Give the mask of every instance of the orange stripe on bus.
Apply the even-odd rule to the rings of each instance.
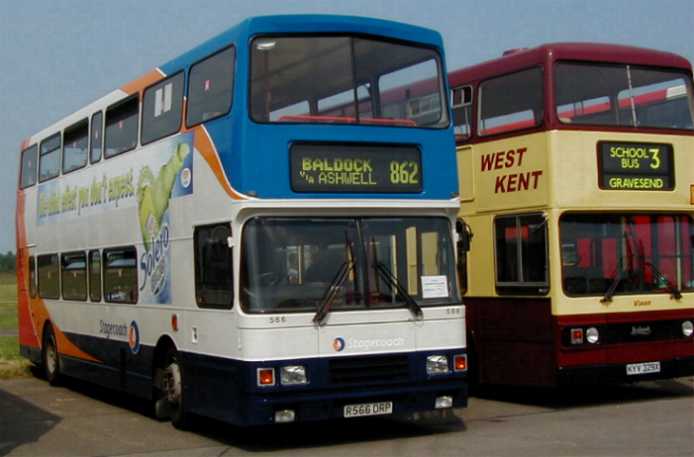
[[[141,91],[145,88],[165,78],[164,77],[161,72],[156,69],[153,69],[137,79],[125,84],[120,89],[130,95]]]
[[[245,199],[245,197],[234,190],[229,184],[224,173],[219,157],[211,140],[206,130],[201,126],[195,127],[194,144],[195,149],[201,154],[215,175],[219,183],[225,191],[232,199],[239,200]]]
[[[17,257],[18,303],[18,313],[20,332],[20,344],[40,349],[42,343],[40,334],[43,330],[46,321],[51,322],[56,341],[57,348],[60,354],[95,362],[102,362],[81,349],[71,342],[51,318],[43,300],[38,297],[31,299],[28,286],[29,270],[29,253],[27,247],[27,239],[25,221],[25,194],[21,189],[17,195],[16,224],[16,233],[18,250]]]

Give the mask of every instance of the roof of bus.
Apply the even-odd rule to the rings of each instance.
[[[233,43],[247,42],[252,36],[264,34],[312,34],[316,33],[335,34],[344,33],[380,36],[392,39],[419,43],[443,50],[443,42],[440,34],[433,30],[413,25],[393,21],[355,16],[327,15],[268,15],[248,18],[214,37],[187,51],[144,75],[125,84],[119,88],[122,92],[131,93],[143,89],[165,75],[170,75]],[[113,102],[122,97],[112,92],[79,109],[37,132],[22,142],[20,149],[24,149],[36,140],[53,134],[65,123],[90,115],[95,106]]]
[[[559,60],[604,62],[653,66],[671,68],[679,68],[691,71],[691,65],[688,60],[677,54],[644,48],[622,45],[599,43],[568,43],[548,43],[532,48],[523,48],[507,51],[501,57],[468,67],[453,71],[449,75],[450,85],[456,85],[468,82],[478,81],[498,75],[506,74],[533,66]]]

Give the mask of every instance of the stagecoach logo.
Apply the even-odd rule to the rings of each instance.
[[[633,336],[647,336],[651,335],[652,331],[650,327],[651,326],[632,326],[631,329],[630,335]]]
[[[136,321],[132,321],[128,329],[128,344],[132,353],[134,354],[138,354],[140,350],[140,340],[139,329]]]
[[[346,348],[352,350],[361,350],[386,349],[400,347],[405,345],[405,339],[401,337],[394,338],[358,339],[351,338],[346,341],[341,337],[338,337],[333,340],[332,347],[337,352],[341,352]]]
[[[333,348],[336,352],[340,352],[344,349],[345,345],[345,342],[343,338],[339,337],[338,337],[334,339],[332,344]]]

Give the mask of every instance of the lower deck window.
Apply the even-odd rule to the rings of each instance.
[[[137,252],[134,246],[115,248],[103,250],[103,281],[104,297],[105,301],[115,303],[128,303],[132,304],[137,303],[138,292]]]
[[[102,294],[101,293],[101,256],[99,250],[91,250],[89,256],[89,288],[90,300],[93,302],[100,302]]]
[[[522,215],[498,217],[495,221],[496,243],[495,247],[496,257],[496,275],[497,293],[504,294],[545,295],[548,290],[547,235],[545,217],[539,213],[531,215]]]
[[[85,301],[87,297],[86,257],[85,252],[76,252],[72,253],[62,254],[61,259],[61,269],[62,295],[64,300],[72,300]]]
[[[60,285],[58,254],[51,254],[49,255],[42,255],[37,257],[38,273],[38,283],[39,295],[41,298],[52,299],[58,299],[60,294]]]
[[[560,228],[562,259],[562,278],[564,291],[570,296],[602,296],[612,287],[617,294],[669,292],[675,288],[679,290],[694,290],[694,224],[691,218],[683,215],[629,214],[620,215],[584,214],[565,214],[560,220]]]

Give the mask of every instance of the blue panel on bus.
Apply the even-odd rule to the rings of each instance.
[[[442,128],[416,128],[400,126],[280,123],[264,124],[253,121],[250,115],[249,44],[255,35],[324,33],[379,36],[387,40],[404,41],[435,49],[443,56],[443,47],[440,35],[435,31],[395,22],[346,16],[308,15],[291,16],[269,16],[248,19],[160,67],[165,74],[171,74],[181,69],[189,69],[192,64],[231,44],[236,46],[236,67],[232,110],[228,115],[209,121],[204,124],[214,144],[227,177],[235,191],[261,198],[361,198],[450,199],[457,193],[458,187],[454,137],[450,123]],[[406,187],[392,187],[392,193],[380,192],[331,192],[327,190],[311,193],[312,186],[303,186],[300,193],[292,189],[290,177],[290,147],[296,143],[326,143],[356,146],[362,144],[385,148],[415,147],[421,152],[421,185]],[[446,74],[445,62],[442,57],[439,72]],[[448,93],[444,77],[442,93]]]

